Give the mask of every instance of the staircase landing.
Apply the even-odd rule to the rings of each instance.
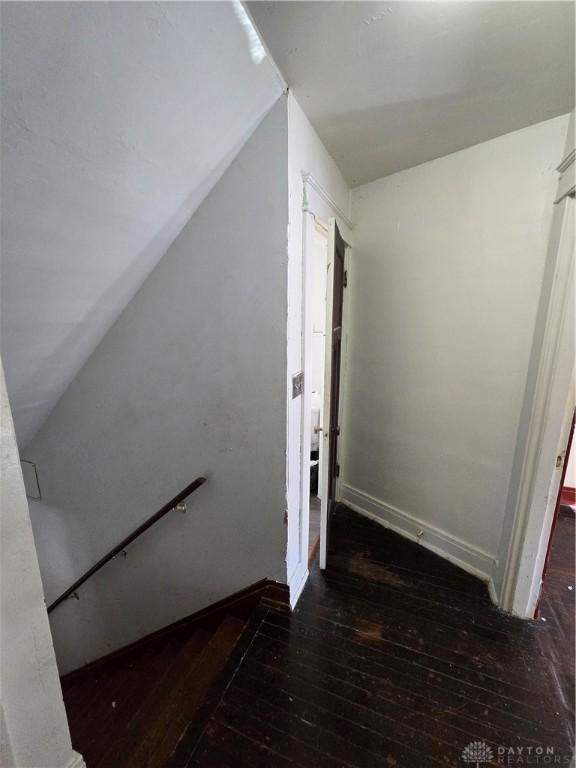
[[[163,638],[163,646],[143,648],[134,658],[96,679],[81,681],[65,691],[74,747],[84,754],[88,768],[285,768],[463,767],[463,752],[471,742],[484,742],[484,765],[520,765],[517,750],[554,750],[551,765],[567,765],[574,733],[574,589],[574,518],[563,520],[542,605],[543,622],[523,622],[494,609],[484,584],[423,548],[340,506],[334,514],[328,569],[321,573],[315,565],[296,611],[291,613],[264,599],[247,624],[226,618],[215,634],[203,631]]]
[[[494,757],[482,764],[502,765],[497,749],[551,748],[559,764],[568,764],[574,723],[574,593],[566,588],[574,583],[573,548],[562,596],[564,624],[558,623],[547,605],[548,622],[524,622],[501,613],[492,606],[484,584],[431,553],[341,506],[335,514],[328,568],[323,574],[316,566],[294,614],[263,607],[251,630],[252,640],[231,681],[205,723],[192,727],[169,764],[170,768],[212,768],[271,767],[370,768],[385,766],[463,768],[463,750],[472,742],[483,741]],[[510,764],[524,764],[513,755]]]

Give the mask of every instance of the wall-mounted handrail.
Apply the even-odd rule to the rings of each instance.
[[[75,593],[75,591],[108,562],[121,552],[131,543],[173,509],[182,501],[206,482],[206,477],[199,477],[186,487],[158,511],[126,537],[105,555],[94,565],[88,570],[64,592],[47,607],[48,614],[62,602]]]

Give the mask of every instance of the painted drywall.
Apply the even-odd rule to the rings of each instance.
[[[31,514],[47,601],[51,601],[103,554],[199,475],[207,475],[208,482],[190,499],[188,513],[173,512],[129,548],[126,558],[118,557],[79,591],[79,600],[67,600],[50,615],[60,670],[67,671],[128,643],[266,577],[286,582],[286,288],[288,195],[286,98],[282,96],[167,252],[64,395],[23,457],[36,462],[43,501],[31,503]]]
[[[1,531],[0,590],[0,755],[2,768],[63,768],[74,764],[80,767],[81,760],[72,750],[52,640],[45,607],[41,578],[34,543],[11,412],[6,389],[3,367],[0,361],[0,434],[1,444],[0,481],[1,493],[0,524]]]
[[[571,111],[574,104],[574,4],[569,2],[390,2],[272,2],[249,2],[250,10],[276,63],[318,135],[352,187]]]
[[[562,155],[568,117],[560,117],[507,135],[353,190],[355,241],[351,286],[350,362],[345,415],[344,498],[415,538],[422,531],[422,542],[477,572],[489,576],[497,556],[544,267],[557,180],[555,169]]]
[[[348,215],[350,204],[350,191],[337,166],[324,147],[295,98],[289,93],[288,98],[288,172],[289,194],[288,255],[288,286],[287,347],[288,373],[287,386],[288,408],[287,463],[288,546],[287,557],[288,576],[292,594],[296,594],[307,571],[307,558],[303,558],[305,551],[301,544],[303,506],[309,503],[309,494],[303,494],[302,483],[302,426],[306,421],[310,406],[301,397],[291,398],[291,377],[304,369],[303,324],[303,220],[304,214],[302,209],[303,199],[303,173],[311,173],[333,201]],[[333,216],[334,212],[320,196],[310,193],[309,209],[324,221]],[[349,231],[342,225],[349,238]]]
[[[20,448],[28,443],[73,378],[281,92],[281,85],[268,58],[258,63],[252,59],[249,40],[231,3],[84,3],[9,3],[2,7],[1,45],[2,165],[2,346],[8,386]]]

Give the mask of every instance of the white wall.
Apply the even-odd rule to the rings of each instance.
[[[98,2],[15,3],[3,5],[1,30],[2,106],[2,344],[8,385],[20,447],[25,447],[91,353],[281,93],[281,85],[269,59],[256,63],[251,56],[249,40],[231,2],[134,3]]]
[[[413,537],[423,530],[422,542],[481,574],[490,575],[497,555],[542,279],[557,179],[555,168],[561,158],[568,117],[560,117],[507,135],[353,190],[353,216],[356,225],[351,294],[350,365],[345,427],[344,498]]]
[[[44,603],[44,598],[12,419],[5,383],[3,368],[0,362],[1,507],[0,512],[1,537],[0,582],[0,764],[5,768],[62,768],[83,765],[81,758],[72,750],[54,651]]]
[[[291,399],[291,377],[304,369],[302,336],[303,332],[302,316],[303,288],[303,188],[302,173],[311,173],[335,203],[348,215],[350,203],[349,189],[342,175],[311,126],[303,111],[293,96],[288,94],[288,169],[289,191],[288,262],[288,363],[287,392],[288,402],[287,469],[288,543],[287,562],[288,576],[292,595],[296,594],[307,571],[307,558],[302,558],[305,548],[301,546],[301,535],[307,524],[307,519],[301,529],[303,504],[308,504],[309,493],[302,494],[301,458],[302,454],[301,432],[303,424],[303,408],[308,414],[308,406],[304,407],[303,398]],[[326,220],[335,214],[325,200],[314,195],[309,201],[309,207],[316,215]],[[347,228],[342,224],[343,235],[350,237]]]
[[[60,669],[65,672],[130,642],[266,577],[285,582],[286,530],[284,520],[286,488],[286,353],[287,105],[282,96],[246,144],[81,371],[23,456],[37,464],[43,502],[31,504],[32,520],[47,599],[52,600],[99,557],[198,476],[206,473],[209,482],[192,497],[187,515],[173,512],[129,548],[127,558],[118,557],[80,590],[80,600],[67,600],[50,615]]]

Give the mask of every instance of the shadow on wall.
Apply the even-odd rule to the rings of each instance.
[[[15,3],[2,9],[2,156],[4,196],[2,210],[2,347],[20,448],[25,447],[61,395],[212,186],[283,91],[270,61],[254,64],[245,35],[231,3]]]
[[[286,97],[282,97],[268,114],[169,249],[66,392],[25,454],[37,467],[44,499],[30,504],[48,601],[69,585],[70,555],[63,564],[59,552],[71,545],[75,578],[200,474],[210,479],[192,501],[188,514],[171,513],[130,547],[127,558],[117,558],[81,589],[80,600],[67,600],[50,616],[61,672],[68,671],[265,578],[286,581],[286,362],[287,120]],[[58,539],[48,527],[45,510],[58,519]]]
[[[157,233],[141,252],[133,259],[128,267],[98,300],[84,317],[82,323],[74,325],[48,358],[41,359],[42,376],[48,380],[55,391],[60,391],[62,374],[60,363],[64,357],[75,360],[76,367],[72,374],[72,378],[78,373],[118,318],[116,307],[126,307],[159,262],[158,254],[166,252],[193,215],[195,211],[238,154],[247,139],[243,138],[226,155]],[[19,433],[28,436],[20,449],[24,459],[26,455],[26,447],[40,429],[59,398],[47,403],[43,402],[21,409],[15,408],[20,426]],[[14,398],[28,403],[34,394],[25,387]],[[102,326],[96,320],[103,316],[110,318],[106,326]],[[261,117],[250,127],[249,136],[262,119]],[[100,333],[88,342],[88,338],[96,328]],[[37,415],[39,411],[46,414],[39,423]],[[29,434],[31,423],[35,423],[34,434]]]

